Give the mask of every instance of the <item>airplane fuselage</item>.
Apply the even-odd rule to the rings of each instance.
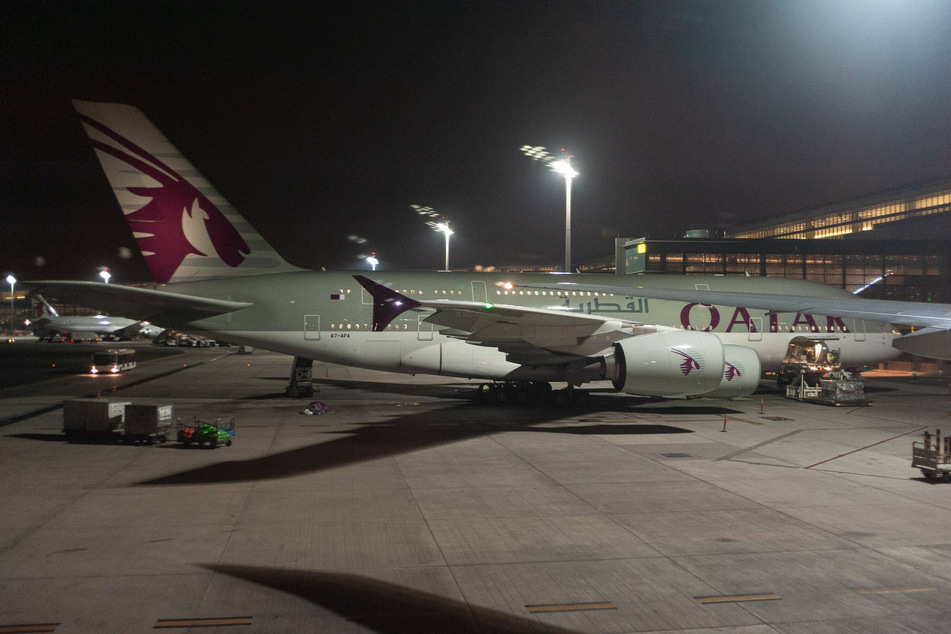
[[[89,335],[98,335],[113,334],[139,322],[131,319],[102,316],[47,316],[34,321],[32,325],[39,336],[45,336],[52,333],[65,333]]]
[[[306,358],[353,366],[407,373],[423,373],[472,378],[536,380],[558,380],[551,367],[530,369],[507,361],[505,354],[494,348],[473,345],[453,337],[424,320],[432,311],[409,311],[399,316],[381,332],[372,332],[372,300],[348,272],[295,272],[164,285],[159,289],[191,295],[254,303],[248,308],[208,319],[167,325]],[[791,340],[797,337],[825,341],[830,349],[839,349],[843,366],[862,369],[893,358],[900,353],[890,345],[898,333],[890,324],[853,319],[794,313],[771,314],[761,310],[640,298],[632,287],[657,285],[685,289],[782,293],[831,297],[850,296],[845,290],[798,280],[748,277],[724,277],[571,275],[570,279],[578,284],[617,285],[617,293],[530,289],[523,286],[567,278],[542,274],[391,272],[380,271],[370,277],[412,299],[473,301],[589,314],[641,324],[654,324],[678,329],[711,332],[725,344],[745,346],[755,350],[764,371],[777,371]]]

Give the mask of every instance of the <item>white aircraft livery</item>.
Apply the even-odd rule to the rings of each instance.
[[[99,314],[92,316],[60,316],[55,309],[38,293],[34,293],[31,297],[33,319],[28,324],[40,341],[47,340],[53,341],[58,336],[73,340],[98,338],[100,336],[109,336],[129,338],[136,336],[154,337],[162,330],[148,323],[137,320]]]
[[[34,290],[65,299],[86,300],[120,314],[181,330],[315,360],[387,371],[486,379],[519,390],[565,381],[570,389],[594,381],[611,381],[617,390],[636,395],[736,397],[753,393],[764,370],[777,370],[792,341],[824,344],[837,351],[843,367],[857,370],[895,357],[900,335],[890,323],[925,325],[928,348],[947,347],[950,306],[862,300],[842,289],[798,280],[745,277],[636,276],[418,272],[314,272],[291,266],[224,199],[138,109],[125,105],[76,101],[74,105],[155,280],[153,288],[136,288],[92,282],[49,281],[33,283]]]

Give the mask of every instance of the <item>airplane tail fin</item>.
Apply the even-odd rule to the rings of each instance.
[[[56,317],[58,314],[54,307],[47,302],[42,296],[37,293],[31,293],[30,296],[32,320],[40,319],[46,317]]]
[[[129,105],[74,101],[74,106],[81,116],[83,125],[156,282],[163,283],[303,270],[289,264],[266,242],[138,109]]]

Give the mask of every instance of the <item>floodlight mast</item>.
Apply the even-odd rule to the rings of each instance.
[[[449,221],[446,220],[442,223],[438,223],[436,226],[438,231],[444,233],[445,237],[445,267],[444,271],[449,272],[449,245],[450,237],[454,232],[449,227]]]
[[[417,205],[410,205],[419,215],[430,218],[439,218],[442,222],[437,222],[434,220],[429,220],[424,223],[436,231],[445,234],[445,266],[444,271],[449,272],[449,236],[454,233],[449,227],[449,221],[445,216],[441,216],[437,211],[430,207]]]
[[[563,149],[564,158],[556,161],[554,156],[548,153],[544,147],[526,145],[521,148],[522,152],[534,160],[547,164],[552,170],[561,174],[565,177],[566,187],[566,213],[565,246],[565,261],[564,272],[571,273],[571,183],[573,178],[580,174],[570,165],[571,156]]]
[[[15,284],[17,280],[12,274],[8,274],[5,281],[9,284],[11,289],[10,294],[10,331],[12,332],[14,325],[15,316],[14,303],[14,290]]]

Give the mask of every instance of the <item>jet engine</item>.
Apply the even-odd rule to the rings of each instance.
[[[752,348],[736,345],[724,345],[724,370],[721,382],[716,389],[702,396],[716,398],[733,398],[747,396],[753,393],[758,386],[761,373],[761,367],[758,355]]]
[[[627,338],[615,343],[613,354],[605,359],[605,378],[612,380],[615,389],[630,394],[657,396],[699,395],[715,390],[724,379],[724,347],[717,336],[709,333],[678,330],[665,330],[649,334]]]

